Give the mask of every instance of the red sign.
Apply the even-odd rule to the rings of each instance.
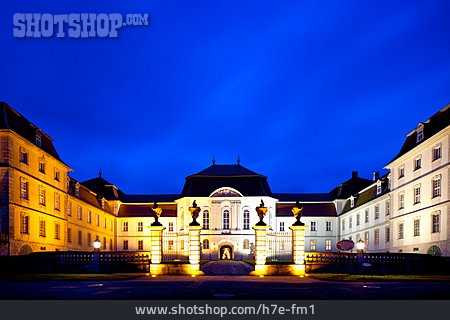
[[[336,244],[336,248],[340,251],[348,251],[353,249],[355,244],[352,240],[341,240]]]

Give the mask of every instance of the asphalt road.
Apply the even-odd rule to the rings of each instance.
[[[0,299],[222,299],[349,299],[450,299],[450,282],[375,282],[371,283],[355,282],[338,282],[322,281],[309,278],[289,277],[266,277],[262,278],[247,276],[202,276],[193,278],[184,276],[161,276],[154,278],[147,276],[138,278],[125,280],[88,281],[58,280],[0,280]]]

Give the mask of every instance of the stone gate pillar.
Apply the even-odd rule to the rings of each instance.
[[[151,255],[150,274],[160,274],[162,269],[161,263],[162,259],[162,254],[163,247],[162,234],[165,227],[161,225],[150,225],[151,247]]]
[[[200,257],[201,253],[200,244],[200,238],[201,226],[188,226],[189,234],[189,257],[190,269],[190,273],[194,275],[203,273],[200,270]]]
[[[263,225],[256,225],[252,227],[255,231],[255,271],[251,274],[256,275],[262,275],[266,274],[266,252],[267,242],[266,244],[267,236],[267,231],[269,228],[269,226]]]
[[[291,272],[296,275],[305,275],[305,233],[306,225],[297,225],[293,224],[290,228],[292,231],[292,256],[294,264]]]

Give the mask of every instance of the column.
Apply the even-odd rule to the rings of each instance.
[[[151,244],[151,255],[150,274],[160,274],[162,269],[161,263],[162,259],[162,251],[163,247],[162,240],[162,234],[165,227],[161,225],[162,226],[150,226]]]
[[[252,227],[255,231],[255,271],[251,274],[256,275],[264,275],[266,272],[266,249],[267,231],[270,227],[266,225],[256,225]]]
[[[200,244],[200,238],[201,226],[188,226],[189,234],[189,264],[190,262],[189,274],[196,275],[204,274],[200,270],[200,257],[201,253]]]
[[[294,263],[292,273],[295,275],[305,275],[305,232],[306,226],[302,225],[293,225],[289,228],[292,230],[292,257]]]

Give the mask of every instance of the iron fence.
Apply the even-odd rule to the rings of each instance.
[[[281,232],[267,231],[266,248],[266,262],[285,261],[292,261],[292,232]]]
[[[179,261],[185,261],[189,260],[189,240],[187,232],[164,232],[162,237],[163,243],[162,262]]]

